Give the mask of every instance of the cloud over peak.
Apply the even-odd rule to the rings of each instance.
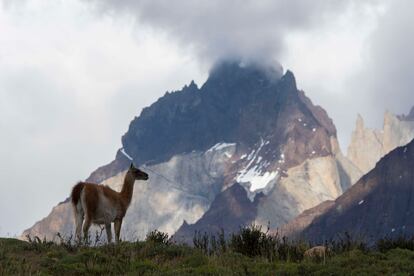
[[[182,46],[192,49],[202,61],[212,64],[219,60],[231,58],[246,61],[254,60],[265,61],[271,58],[277,58],[283,50],[285,45],[285,36],[290,32],[305,30],[316,27],[322,24],[329,23],[330,18],[353,6],[360,1],[323,0],[305,1],[300,0],[256,1],[251,0],[247,1],[239,0],[225,1],[215,0],[207,1],[183,0],[174,2],[162,0],[143,0],[139,1],[131,0],[120,1],[114,0],[83,0],[93,3],[98,11],[115,15],[119,13],[130,15],[140,23],[153,27],[157,31],[165,33],[174,39],[179,41]]]

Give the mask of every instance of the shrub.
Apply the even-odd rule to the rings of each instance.
[[[253,224],[249,226],[241,228],[239,232],[235,234],[232,234],[228,246],[232,251],[237,252],[250,257],[256,257],[258,256],[263,257],[271,261],[278,259],[284,261],[298,261],[303,259],[303,255],[308,246],[307,244],[300,242],[291,242],[285,237],[281,238],[277,235],[271,235],[268,233],[269,227],[266,232],[261,231],[263,227]]]
[[[26,235],[26,236],[28,243],[28,249],[33,250],[39,252],[45,251],[55,245],[56,244],[51,241],[47,241],[45,237],[42,241],[38,236],[34,236],[33,239],[30,235]]]
[[[403,249],[414,250],[414,235],[410,238],[404,237],[405,236],[401,236],[399,237],[394,239],[390,238],[386,238],[380,239],[376,242],[376,248],[381,252],[386,252],[392,249],[398,248]]]
[[[303,259],[303,254],[309,247],[309,245],[303,242],[290,242],[286,237],[281,238],[277,235],[269,235],[269,227],[266,232],[262,232],[262,226],[253,224],[248,226],[240,228],[239,232],[231,234],[227,241],[223,230],[215,235],[210,235],[205,232],[196,231],[193,238],[193,243],[194,247],[200,250],[205,254],[211,255],[215,254],[218,255],[228,251],[229,250],[250,257],[262,257],[267,259],[270,261],[277,259],[284,261],[298,261]]]
[[[304,242],[299,240],[300,241],[289,241],[287,237],[282,237],[281,239],[277,239],[278,243],[277,244],[277,256],[279,260],[286,261],[295,261],[295,262],[303,260],[305,251],[310,248],[310,247],[309,243]]]
[[[146,235],[146,241],[158,244],[170,245],[171,244],[168,233],[165,233],[157,230],[157,229],[150,232]]]
[[[59,240],[60,244],[61,245],[69,252],[75,252],[81,244],[81,241],[74,242],[73,235],[70,235],[66,237],[63,236],[58,232],[56,235]]]
[[[214,235],[214,239],[212,242],[212,246],[214,251],[216,252],[225,253],[227,250],[227,243],[225,237],[224,231],[222,228],[221,231],[218,233],[217,234],[218,238],[216,239]]]
[[[210,235],[206,232],[205,231],[202,235],[200,231],[195,231],[195,233],[193,239],[193,244],[195,248],[201,250],[204,254],[211,255],[215,254],[218,255],[223,253],[227,251],[227,242],[225,238],[224,230],[222,228],[221,231],[217,233],[217,237],[216,235]]]
[[[195,231],[193,239],[193,244],[195,248],[200,250],[201,251],[206,254],[208,254],[211,252],[209,251],[210,247],[209,243],[210,241],[210,237],[205,231],[202,235],[200,231]]]
[[[363,237],[352,237],[348,232],[344,232],[344,234],[338,234],[338,238],[330,240],[329,242],[325,240],[325,245],[330,252],[337,254],[354,250],[359,250],[364,252],[368,252],[368,247],[366,243],[365,242]]]
[[[232,234],[229,243],[229,248],[234,251],[250,257],[260,256],[265,248],[270,249],[274,249],[275,245],[271,237],[268,238],[266,234],[261,231],[262,227],[253,224],[249,226],[241,228],[239,232],[235,234]]]

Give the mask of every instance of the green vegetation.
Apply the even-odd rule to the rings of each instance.
[[[291,242],[286,239],[262,233],[261,227],[253,226],[241,229],[239,233],[233,234],[226,240],[223,233],[219,233],[218,237],[197,233],[194,237],[194,247],[174,244],[164,232],[152,231],[147,236],[146,241],[126,242],[119,244],[88,246],[75,244],[69,239],[63,240],[58,244],[35,238],[27,242],[14,239],[0,239],[0,275],[139,275],[182,275],[191,274],[214,275],[372,275],[394,274],[399,275],[411,275],[414,271],[414,239],[381,240],[373,248],[368,248],[362,243],[354,241],[347,235],[338,241],[325,244],[328,253],[325,260],[304,258],[304,252],[311,246],[303,242]]]

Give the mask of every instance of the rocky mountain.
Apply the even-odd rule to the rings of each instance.
[[[262,195],[258,196],[252,201],[248,198],[246,189],[237,183],[236,183],[218,195],[212,203],[210,207],[198,221],[194,224],[188,224],[186,220],[172,238],[176,242],[191,244],[196,231],[201,234],[208,233],[214,234],[219,233],[224,229],[226,235],[238,231],[242,225],[249,225],[254,221],[257,215],[257,209],[259,201]]]
[[[352,139],[348,149],[347,157],[365,174],[375,167],[375,164],[385,155],[395,148],[406,144],[414,138],[414,106],[408,115],[395,115],[389,112],[385,113],[383,128],[382,130],[370,129],[365,127],[363,119],[360,115],[358,116],[355,129],[352,135]]]
[[[403,235],[410,236],[414,234],[414,178],[414,140],[405,146],[399,147],[382,158],[373,169],[342,195],[334,201],[326,202],[307,211],[281,229],[289,235],[298,235],[303,238],[317,242],[322,242],[327,239],[337,238],[340,233],[349,232],[351,236],[364,239],[370,243],[382,237],[395,237]],[[298,225],[299,231],[291,231]]]
[[[303,231],[318,217],[319,217],[329,210],[335,202],[332,200],[327,200],[316,206],[306,210],[296,217],[287,223],[279,227],[271,229],[270,232],[271,234],[276,235],[276,234],[281,237],[288,237],[294,239],[301,239]]]
[[[223,227],[230,230],[239,225],[254,222],[276,227],[287,222],[305,210],[327,200],[333,200],[354,183],[360,176],[359,170],[342,155],[337,142],[335,125],[322,108],[314,105],[296,86],[296,81],[290,70],[283,74],[277,69],[255,65],[246,66],[236,62],[225,62],[214,67],[205,83],[199,88],[193,81],[181,90],[166,94],[153,104],[142,111],[139,117],[134,118],[122,140],[123,148],[118,151],[115,160],[92,173],[88,181],[102,183],[118,189],[129,162],[125,155],[131,156],[136,163],[150,174],[149,181],[136,183],[132,202],[126,216],[123,236],[128,239],[143,238],[148,231],[156,229],[173,234],[179,229],[176,236],[184,237],[200,226],[210,225],[212,230]],[[53,209],[50,215],[23,233],[51,238],[58,232],[67,234],[73,231],[69,202],[64,202]]]

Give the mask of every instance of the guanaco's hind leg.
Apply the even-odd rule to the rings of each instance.
[[[88,232],[92,222],[93,216],[97,208],[98,200],[98,193],[92,188],[86,185],[82,192],[81,196],[81,200],[82,206],[85,216],[85,218],[83,224],[83,232],[84,236],[83,238],[86,243],[89,239]]]
[[[81,240],[81,231],[84,218],[84,212],[82,206],[80,202],[78,202],[76,206],[75,205],[73,209],[75,221],[75,235],[78,242],[82,241]]]
[[[106,225],[105,223],[105,227],[107,235],[107,242],[110,243],[112,242],[112,236],[111,227],[111,223],[107,223]]]
[[[84,237],[83,238],[86,243],[89,239],[88,232],[91,225],[91,218],[87,215],[86,214],[85,219],[83,225],[83,233]]]
[[[81,241],[81,231],[84,218],[84,215],[82,211],[82,213],[78,212],[75,209],[75,220],[76,228],[75,232],[76,238],[78,241]]]
[[[122,223],[122,219],[117,219],[119,220],[115,220],[114,225],[115,231],[115,235],[116,243],[119,243],[120,241],[120,232]]]

